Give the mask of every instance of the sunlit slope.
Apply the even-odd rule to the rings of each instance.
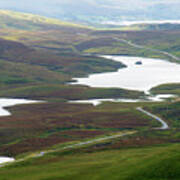
[[[71,27],[82,28],[86,28],[83,26],[79,25],[62,21],[56,19],[48,18],[42,16],[25,13],[21,13],[13,11],[4,10],[0,10],[0,27],[3,28],[21,29],[24,30],[41,30],[50,28],[54,28]]]

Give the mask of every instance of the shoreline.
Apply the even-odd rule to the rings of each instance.
[[[16,106],[17,105],[22,105],[29,104],[40,103],[44,101],[27,100],[25,99],[16,99],[4,98],[0,98],[0,117],[4,117],[13,115],[11,114],[12,113],[7,110],[5,109],[8,107]],[[6,163],[13,162],[15,161],[15,159],[11,157],[5,157],[1,156],[3,157],[0,156],[0,166]]]

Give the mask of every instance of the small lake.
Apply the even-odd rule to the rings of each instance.
[[[0,98],[0,117],[9,116],[12,114],[7,110],[3,108],[14,106],[17,105],[30,104],[42,102],[42,101],[27,100],[25,99],[14,99]],[[14,158],[6,157],[0,157],[0,164],[11,162],[13,162],[15,159]]]
[[[84,104],[92,104],[93,106],[97,106],[103,103],[104,102],[118,102],[129,103],[146,102],[161,102],[171,98],[175,98],[177,96],[170,94],[162,94],[158,95],[152,95],[154,96],[150,95],[145,98],[147,99],[125,99],[121,98],[111,99],[97,99],[83,100],[79,100],[69,101],[69,103]]]
[[[74,78],[77,82],[71,84],[76,84],[87,85],[91,87],[95,87],[116,88],[121,88],[125,89],[142,91],[147,92],[153,87],[163,84],[170,83],[180,83],[180,64],[172,63],[164,60],[148,58],[137,57],[117,56],[102,56],[102,57],[116,61],[121,62],[126,65],[127,65],[127,68],[120,69],[116,72],[93,74],[88,77],[82,78]],[[142,64],[137,65],[136,62],[141,62]]]
[[[134,25],[149,24],[180,24],[180,20],[146,20],[142,21],[105,21],[101,23],[107,25],[122,26],[129,26]]]

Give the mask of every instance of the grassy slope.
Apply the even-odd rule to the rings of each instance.
[[[180,165],[179,161],[179,155],[180,155],[178,150],[180,146],[178,143],[173,145],[168,145],[151,147],[141,148],[121,149],[87,153],[89,152],[84,153],[80,151],[67,151],[63,153],[56,153],[48,155],[42,158],[31,160],[7,167],[1,169],[0,172],[2,180],[9,180],[13,178],[15,180],[27,179],[28,180],[32,179],[37,180],[51,180],[60,179],[67,180],[74,179],[101,180],[105,179],[120,180],[136,180],[134,179],[143,180],[160,180],[179,179],[180,177],[179,169]]]
[[[151,92],[155,94],[174,94],[176,96],[176,100],[165,104],[152,106],[150,109],[152,112],[160,114],[163,118],[167,119],[172,124],[170,125],[174,128],[176,128],[177,137],[179,137],[178,130],[179,132],[179,128],[180,112],[180,104],[179,100],[180,94],[180,84],[164,84],[166,85],[161,85],[152,89]]]
[[[60,85],[58,84],[45,84],[40,83],[42,84],[31,85],[27,85],[23,87],[14,87],[10,89],[7,89],[10,87],[3,88],[0,93],[0,96],[5,97],[9,97],[38,99],[48,99],[46,100],[54,99],[69,100],[81,100],[85,99],[85,100],[89,99],[108,98],[131,98],[135,99],[140,97],[144,95],[143,92],[139,92],[135,91],[112,88],[106,89],[108,88],[91,88],[83,86]],[[10,79],[7,81],[12,81],[15,79]]]
[[[70,23],[64,22],[54,19],[38,16],[39,15],[26,14],[10,11],[0,10],[0,27],[1,25],[0,33],[0,37],[8,40],[12,40],[22,42],[32,46],[36,46],[36,48],[41,48],[46,49],[50,48],[50,51],[56,51],[63,53],[69,53],[76,52],[72,45],[72,41],[74,43],[83,39],[87,38],[89,37],[81,37],[81,33],[87,35],[87,33],[92,30],[91,29],[83,26]]]
[[[51,98],[73,99],[84,98],[103,98],[107,96],[108,98],[113,97],[121,97],[125,94],[125,97],[137,97],[143,93],[132,91],[127,91],[119,89],[115,89],[109,90],[107,89],[82,87],[82,86],[77,87],[73,87],[63,84],[69,81],[71,81],[72,77],[76,77],[85,76],[91,73],[97,73],[109,71],[114,71],[122,67],[126,67],[123,64],[116,62],[97,57],[89,56],[84,56],[76,54],[62,55],[57,55],[53,53],[49,52],[45,52],[41,50],[36,50],[17,42],[4,40],[1,39],[0,42],[1,45],[0,50],[1,53],[0,58],[1,79],[0,81],[1,95],[5,96],[18,97],[39,98],[44,97],[48,98],[51,93]],[[69,94],[73,89],[73,92],[71,96]],[[85,93],[86,90],[89,93]]]
[[[166,51],[173,54],[177,56],[179,56],[179,50],[178,45],[180,41],[179,37],[180,31],[178,30],[170,31],[120,31],[116,30],[112,31],[100,31],[92,32],[92,34],[102,38],[109,38],[116,37],[130,41],[139,45],[143,45],[143,46],[155,49]],[[111,43],[111,45],[104,46],[105,53],[107,54],[112,52],[116,54],[123,54],[125,50],[125,54],[136,55],[138,55],[148,57],[154,57],[168,59],[170,58],[162,54],[149,50],[145,50],[128,46],[128,48],[120,50],[124,43],[119,43],[114,40],[114,43]],[[102,46],[100,47],[90,47],[93,49],[87,48],[88,51],[93,52],[95,53],[99,51],[103,51]],[[116,51],[112,49],[113,46],[116,47]]]
[[[161,85],[152,89],[151,92],[154,93],[159,94],[157,93],[162,94],[169,94],[167,93],[171,94],[180,95],[180,84],[176,83],[178,84],[169,84]]]
[[[180,125],[179,123],[180,119],[180,115],[179,117],[180,111],[180,102],[178,101],[174,101],[176,102],[169,103],[165,103],[161,105],[154,105],[147,108],[149,109],[153,112],[157,114],[159,114],[170,123],[172,128],[176,129],[176,131],[179,131]]]
[[[0,16],[2,28],[6,28],[21,29],[21,28],[25,30],[42,30],[50,26],[58,28],[58,26],[61,27],[70,27],[81,28],[85,28],[85,26],[75,24],[61,21],[56,19],[47,18],[42,16],[25,13],[21,13],[13,11],[4,10],[0,10]],[[16,19],[16,21],[13,20]]]
[[[0,64],[1,74],[0,86],[1,90],[1,96],[15,97],[40,98],[53,98],[70,99],[97,98],[101,98],[108,97],[106,98],[119,97],[133,97],[135,98],[144,94],[140,92],[129,91],[118,89],[114,89],[90,88],[86,87],[78,86],[73,87],[69,85],[65,85],[63,84],[71,80],[72,77],[76,77],[85,76],[91,73],[98,73],[108,71],[114,71],[120,68],[125,66],[119,63],[101,58],[91,56],[71,55],[56,55],[52,53],[46,52],[39,50],[35,50],[16,42],[4,40],[0,40],[1,48],[0,47],[1,56]]]

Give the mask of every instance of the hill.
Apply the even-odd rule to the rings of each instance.
[[[57,19],[47,18],[43,16],[35,15],[27,13],[21,13],[13,11],[4,10],[0,10],[0,18],[1,28],[15,29],[28,30],[35,30],[33,31],[40,30],[46,30],[50,28],[53,29],[64,28],[68,28],[73,27],[79,29],[80,32],[80,28],[85,28],[85,26],[83,26],[75,24],[62,21],[61,21]],[[16,21],[13,20],[16,19]]]

